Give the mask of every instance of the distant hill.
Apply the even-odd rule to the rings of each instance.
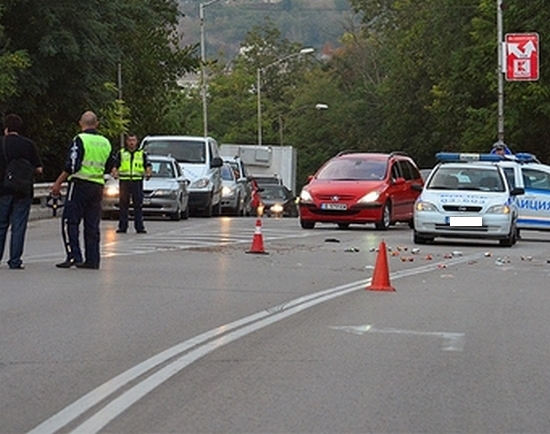
[[[354,16],[347,0],[221,0],[204,8],[207,57],[227,60],[233,58],[238,52],[239,46],[246,34],[256,25],[262,25],[266,16],[270,18],[281,31],[282,37],[321,50],[325,45],[338,46],[340,38],[345,31],[350,29],[352,21],[357,23],[358,17]],[[180,0],[180,10],[186,15],[181,19],[180,30],[184,34],[183,43],[187,45],[200,43],[199,3],[207,4],[209,0]]]

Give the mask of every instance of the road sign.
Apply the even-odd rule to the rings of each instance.
[[[536,33],[520,33],[516,34],[506,34],[505,38],[506,54],[506,79],[510,81],[536,81],[539,77],[539,35]]]

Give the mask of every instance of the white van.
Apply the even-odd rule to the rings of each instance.
[[[218,143],[210,137],[167,135],[165,136],[146,136],[142,141],[141,146],[149,155],[170,155],[176,159],[183,170],[185,176],[189,181],[189,208],[192,213],[199,213],[205,216],[220,215],[222,186],[221,177],[221,168],[223,161],[220,157]]]

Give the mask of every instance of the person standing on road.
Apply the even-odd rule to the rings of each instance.
[[[119,180],[119,221],[117,233],[126,233],[128,228],[129,218],[129,211],[130,199],[133,205],[134,217],[134,228],[138,234],[147,233],[144,226],[142,209],[143,201],[143,182],[144,178],[148,180],[151,176],[151,165],[144,150],[138,150],[138,138],[136,134],[128,134],[125,143],[125,147],[116,154],[112,175]]]
[[[98,122],[96,114],[91,111],[87,111],[82,114],[79,123],[82,131],[74,138],[69,150],[64,169],[51,188],[52,196],[59,196],[63,181],[69,181],[66,199],[62,219],[62,234],[67,256],[64,262],[55,265],[59,268],[69,268],[73,266],[86,269],[99,269],[100,261],[100,234],[101,202],[103,194],[104,181],[104,174],[109,173],[112,168],[112,149],[109,140],[97,132]],[[84,221],[84,236],[85,258],[82,254],[79,239],[79,226]]]
[[[10,269],[24,269],[22,259],[25,237],[33,195],[32,189],[26,194],[18,193],[5,187],[0,182],[0,261],[3,255],[8,229],[11,225],[10,246],[10,257],[7,264]],[[42,163],[40,159],[34,142],[21,135],[23,124],[21,117],[15,114],[10,114],[5,117],[4,124],[4,135],[2,139],[2,150],[0,154],[0,180],[4,179],[6,168],[10,160],[21,158],[30,162],[35,168],[35,175],[42,174]]]

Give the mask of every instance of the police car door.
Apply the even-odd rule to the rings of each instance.
[[[517,204],[519,209],[520,215],[517,226],[521,229],[550,230],[550,166],[538,164],[526,164],[521,166],[525,190],[525,194],[517,198]]]
[[[515,189],[524,189],[524,182],[522,174],[522,167],[520,163],[509,161],[497,163],[504,171],[508,184],[510,191],[512,191]],[[522,218],[522,211],[520,206],[522,199],[523,201],[524,194],[520,195],[513,195],[511,198],[511,202],[515,204],[518,209],[519,213],[518,220],[518,229],[520,226],[519,222]]]

